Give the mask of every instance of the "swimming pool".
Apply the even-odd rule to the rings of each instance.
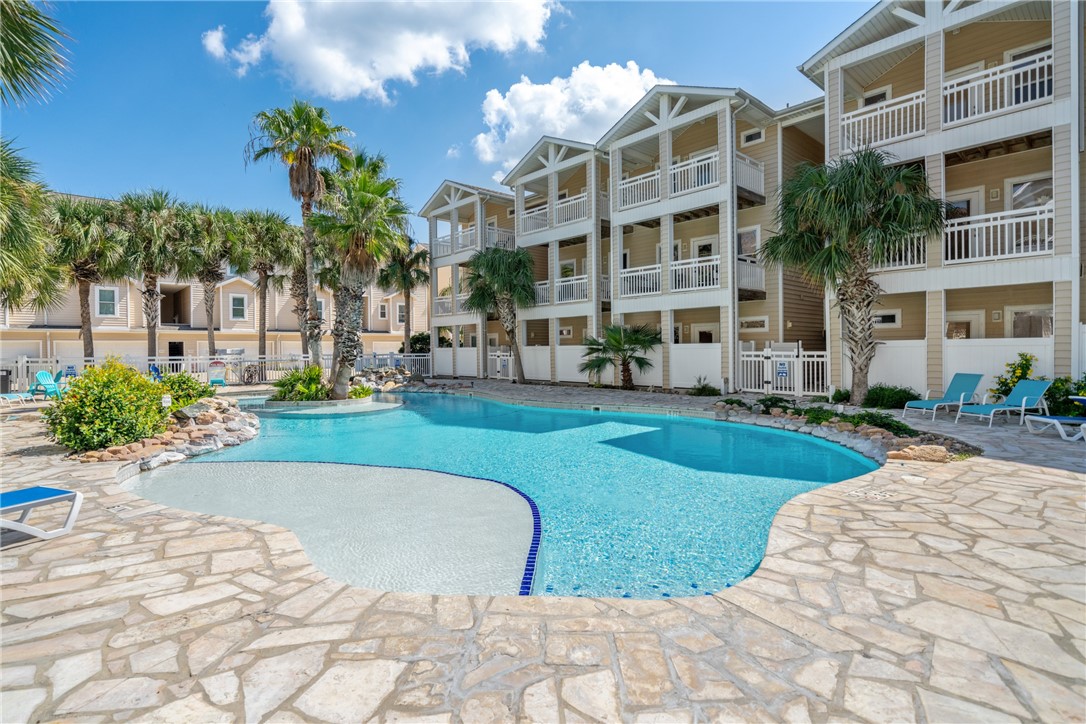
[[[203,462],[252,461],[327,462],[425,469],[505,482],[532,499],[538,507],[542,532],[533,592],[537,594],[655,598],[711,593],[739,581],[756,569],[763,555],[772,518],[783,503],[802,492],[869,472],[876,464],[848,450],[807,436],[738,424],[665,416],[573,411],[517,406],[460,396],[411,394],[398,397],[402,407],[374,414],[351,416],[264,416],[261,435],[254,441],[176,466],[176,473],[143,487],[141,495],[171,505],[181,491],[222,484],[198,473]],[[320,480],[297,480],[299,495],[322,496]],[[198,511],[231,516],[229,498],[217,497],[216,509]],[[338,555],[337,551],[306,549],[318,568],[323,557]],[[366,572],[361,570],[347,581],[366,586]],[[327,515],[336,515],[335,499],[329,499]]]

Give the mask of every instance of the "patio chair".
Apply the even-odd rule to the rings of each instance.
[[[926,392],[924,400],[914,400],[906,403],[902,414],[903,420],[909,409],[931,410],[933,421],[939,407],[961,406],[973,401],[976,389],[979,385],[983,375],[971,373],[956,373],[941,398],[937,399],[931,399],[931,389]]]
[[[968,415],[983,418],[988,418],[990,428],[996,413],[1005,413],[1018,412],[1020,416],[1019,425],[1023,424],[1027,412],[1035,410],[1047,417],[1048,411],[1047,404],[1044,399],[1044,395],[1052,382],[1047,380],[1027,380],[1019,381],[1006,397],[1002,403],[971,405],[960,405],[955,422],[956,424],[962,415]]]
[[[41,394],[47,399],[51,396],[59,400],[63,393],[63,389],[49,372],[45,370],[40,370],[36,376],[36,386],[31,390],[31,394]]]
[[[1026,415],[1024,424],[1031,433],[1039,434],[1050,427],[1054,427],[1063,440],[1070,441],[1082,440],[1086,443],[1086,417],[1077,417],[1042,415]]]
[[[83,499],[82,493],[43,486],[35,486],[28,488],[0,493],[0,516],[18,512],[20,515],[16,521],[0,517],[0,535],[7,533],[15,533],[15,538],[22,540],[29,536],[47,540],[52,539],[70,532],[78,515]],[[31,511],[39,507],[64,502],[70,503],[70,508],[64,523],[61,527],[48,531],[25,522]]]
[[[13,407],[15,402],[18,402],[20,406],[25,405],[28,400],[33,401],[34,397],[32,393],[28,392],[13,392],[11,393],[4,393],[0,394],[0,403],[9,407]]]
[[[162,382],[163,376],[159,368],[156,364],[151,364],[149,367],[149,374],[152,379],[156,382]]]

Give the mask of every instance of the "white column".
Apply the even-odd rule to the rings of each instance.
[[[550,290],[550,300],[552,305],[557,303],[556,289],[556,280],[560,277],[559,260],[559,243],[553,240],[548,246],[548,279]]]
[[[454,207],[451,211],[450,216],[450,224],[451,228],[450,233],[450,248],[452,253],[456,253],[459,240],[459,213],[458,208]],[[455,293],[455,286],[454,288],[454,295]]]
[[[459,277],[459,265],[455,264],[450,266],[451,274],[451,307],[454,314],[460,314],[459,290],[460,288]]]
[[[519,238],[522,233],[522,219],[524,214],[525,202],[525,195],[523,185],[519,185],[514,188],[515,202],[515,236]]]
[[[477,196],[475,201],[476,231],[476,247],[481,250],[486,248],[486,228],[485,207],[481,197]]]

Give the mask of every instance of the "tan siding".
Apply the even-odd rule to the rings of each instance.
[[[1071,176],[1072,156],[1072,134],[1070,126],[1062,125],[1053,129],[1053,144],[1051,160],[1053,176],[1055,209],[1054,232],[1054,250],[1056,254],[1069,254],[1072,250],[1072,180]]]
[[[582,316],[576,317],[565,317],[557,319],[557,326],[560,328],[570,327],[572,330],[572,336],[564,339],[559,339],[559,344],[563,346],[571,346],[582,345],[587,332],[587,317]]]
[[[252,288],[243,282],[235,281],[222,286],[221,290],[216,290],[215,307],[215,322],[221,324],[222,331],[249,331],[255,329],[256,325],[255,314],[255,297]],[[232,319],[231,302],[231,295],[244,296],[246,305],[245,319],[236,320]],[[193,319],[204,318],[202,302],[193,309]]]
[[[881,296],[875,308],[876,312],[884,310],[901,310],[900,318],[901,328],[877,328],[874,333],[877,340],[913,340],[924,339],[926,331],[926,313],[925,292],[903,294],[890,294]]]
[[[623,235],[623,250],[629,252],[629,264],[630,268],[657,264],[656,253],[660,238],[660,229],[651,229],[634,224],[633,230]],[[621,258],[618,266],[621,268]]]
[[[826,112],[827,118],[827,130],[826,145],[830,157],[836,157],[840,152],[840,130],[842,99],[842,78],[840,69],[835,69],[827,72]]]
[[[527,330],[527,338],[523,343],[528,346],[547,346],[549,343],[549,337],[550,319],[538,319],[536,320],[529,320],[525,322]],[[498,324],[494,322],[490,324]]]
[[[565,192],[568,197],[572,197],[581,193],[581,188],[587,188],[586,165],[579,165],[573,169],[569,177],[559,181],[558,188],[558,192]]]
[[[1047,21],[1019,21],[1017,22],[977,22],[956,29],[945,35],[945,68],[949,72],[982,60],[987,67],[1004,64],[1004,52],[1051,38],[1051,23]],[[1060,0],[1053,5],[1063,4]]]
[[[686,126],[673,134],[671,151],[672,157],[680,157],[684,160],[689,156],[718,146],[717,131],[717,125],[711,117]]]
[[[932,102],[942,97],[943,59],[943,44],[944,36],[941,32],[926,36],[924,62],[925,68],[925,128],[928,133],[933,133],[941,129],[942,115],[942,102]],[[946,66],[952,68],[955,66]]]
[[[805,349],[820,351],[826,348],[826,325],[824,317],[824,295],[821,289],[810,284],[795,272],[786,270],[783,275],[783,307],[784,319],[783,342],[802,342]]]
[[[680,335],[680,343],[693,343],[697,342],[691,325],[713,324],[715,329],[714,333],[716,340],[720,341],[719,327],[720,319],[719,307],[706,307],[691,309],[681,309],[673,311],[673,323],[683,325]],[[665,339],[669,338],[665,330],[664,335]]]
[[[1056,99],[1068,98],[1072,95],[1071,74],[1071,64],[1077,61],[1077,52],[1073,40],[1073,30],[1071,20],[1071,3],[1064,0],[1058,0],[1052,4],[1052,20],[1051,29],[1053,45],[1053,94]]]
[[[510,201],[509,203],[501,203],[494,201],[489,201],[484,204],[484,212],[486,218],[497,217],[497,224],[499,228],[511,230],[515,228],[514,221],[508,214],[508,209],[513,208],[514,204]]]
[[[1053,283],[1053,313],[1054,375],[1059,376],[1066,376],[1071,374],[1072,362],[1072,322],[1071,316],[1072,298],[1072,286],[1070,280]]]
[[[864,87],[865,93],[872,90],[890,86],[890,99],[898,98],[916,93],[925,89],[925,76],[924,69],[925,53],[922,46],[917,46],[914,52],[909,55],[882,75]],[[852,100],[846,111],[855,109],[857,102]]]
[[[829,347],[831,372],[831,383],[840,388],[843,384],[843,344],[841,338],[841,323],[839,310],[832,303],[829,312],[827,335],[827,342]]]
[[[938,198],[945,198],[944,183],[944,156],[940,154],[925,157],[925,171],[929,185],[934,196]],[[928,239],[926,252],[927,268],[937,268],[941,266],[943,254],[942,245],[942,235],[934,234]],[[931,119],[929,118],[929,129]]]
[[[805,161],[817,164],[823,163],[825,156],[825,148],[821,143],[794,127],[785,127],[781,130],[783,134],[781,154],[782,181],[786,181],[800,164]]]
[[[1005,180],[1053,170],[1053,147],[1045,147],[979,161],[948,166],[945,170],[946,195],[950,196],[961,190],[981,187],[985,213],[992,213],[1005,210],[1009,201],[1005,189]],[[992,199],[989,194],[993,189],[998,190],[999,199]],[[1069,182],[1066,188],[1069,194]],[[1069,207],[1069,203],[1063,204]]]
[[[741,323],[744,318],[753,317],[768,317],[769,326],[765,331],[745,329],[741,327],[738,331],[738,337],[740,341],[748,342],[753,341],[757,350],[765,347],[767,343],[773,342],[777,337],[778,326],[776,322],[778,309],[776,303],[771,301],[767,298],[766,300],[739,301],[738,306],[738,316]]]
[[[943,341],[944,335],[943,290],[927,291],[927,370],[927,389],[939,390],[943,389]]]
[[[985,324],[985,338],[1005,338],[1004,327],[1005,321],[992,321],[992,311],[1003,313],[1006,306],[1053,304],[1053,289],[1050,282],[1024,285],[946,290],[946,308],[948,312],[981,310],[984,314]],[[946,332],[940,331],[940,337]]]

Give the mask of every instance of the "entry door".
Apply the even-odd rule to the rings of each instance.
[[[986,244],[983,235],[979,230],[951,225],[946,232],[947,258],[951,260],[969,259],[985,255]],[[982,189],[978,188],[947,195],[946,200],[951,207],[948,213],[947,221],[953,221],[984,214]]]
[[[172,358],[184,356],[184,341],[169,341],[167,345],[168,349],[168,356]],[[181,371],[182,364],[178,362],[169,362],[170,372],[175,373]]]
[[[951,123],[968,118],[978,112],[981,99],[978,94],[984,92],[982,85],[970,85],[952,90],[944,100],[944,123]],[[946,73],[944,78],[945,82],[950,82],[980,71],[984,70],[984,61],[972,64],[955,69]]]

